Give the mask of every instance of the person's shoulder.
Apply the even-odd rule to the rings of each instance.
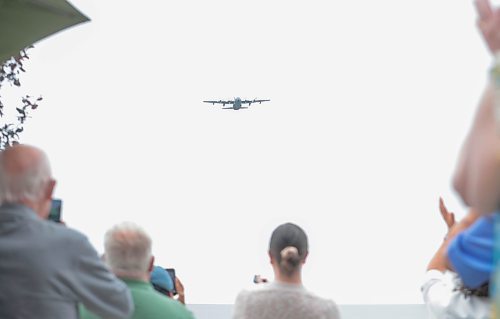
[[[269,284],[260,284],[242,289],[238,294],[234,303],[239,306],[250,304],[258,303],[262,300],[268,298]]]
[[[326,318],[334,318],[336,319],[340,318],[340,312],[338,306],[333,300],[329,299],[323,299],[324,311]]]
[[[88,237],[79,231],[61,224],[56,223],[48,221],[43,222],[47,230],[49,232],[55,237],[59,240],[66,240],[72,243],[84,243],[88,242]]]
[[[241,299],[250,298],[248,297],[264,294],[270,291],[271,291],[271,284],[267,283],[263,283],[256,285],[247,287],[241,290],[238,295]]]
[[[175,317],[181,319],[190,319],[194,318],[194,316],[192,312],[183,304],[176,300],[175,300],[168,298],[168,300],[170,303],[172,308],[175,313]]]
[[[88,237],[79,231],[68,227],[67,226],[49,221],[41,221],[40,232],[40,240],[48,244],[52,250],[59,250],[66,253],[74,252],[76,254],[85,254],[90,253],[94,254],[94,249],[89,240]]]
[[[340,314],[339,309],[336,303],[331,299],[325,298],[318,295],[310,291],[305,290],[305,293],[307,297],[306,300],[309,305],[314,308],[316,312],[320,312],[327,318],[340,318]]]
[[[185,305],[182,304],[178,301],[168,297],[158,292],[153,289],[147,290],[132,291],[134,298],[136,303],[140,298],[141,308],[148,307],[152,307],[155,312],[160,312],[169,315],[166,317],[170,317],[182,319],[189,319],[194,318],[190,310],[187,309]],[[139,292],[141,295],[139,298]]]
[[[187,309],[185,305],[184,305],[178,301],[165,296],[155,292],[158,296],[158,298],[161,298],[163,304],[169,309],[171,313],[175,313],[175,317],[178,318],[192,318],[193,316],[190,310]]]

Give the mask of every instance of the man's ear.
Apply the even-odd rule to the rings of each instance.
[[[270,251],[268,251],[269,261],[270,259],[270,264],[274,264],[274,259]]]
[[[47,220],[50,213],[51,205],[52,201],[52,197],[56,183],[56,180],[50,179],[42,190],[40,197],[34,205],[33,209],[34,209],[39,218]]]
[[[153,271],[154,264],[154,260],[155,260],[154,256],[151,256],[150,261],[149,267],[148,271],[151,272]]]
[[[48,183],[46,188],[45,191],[44,195],[44,199],[52,199],[52,196],[55,188],[56,182],[55,180],[51,179]]]
[[[305,264],[306,262],[306,260],[308,256],[308,252],[306,252],[304,257],[302,261],[302,264]]]

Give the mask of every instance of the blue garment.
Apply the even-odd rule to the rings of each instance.
[[[169,273],[163,268],[159,266],[154,266],[152,273],[151,271],[150,279],[151,283],[165,290],[170,292],[174,290],[174,284],[172,279]]]
[[[458,274],[466,287],[474,289],[479,287],[490,280],[493,269],[494,229],[494,215],[488,215],[480,218],[472,225],[454,238],[451,242],[448,248],[448,256],[453,268]]]

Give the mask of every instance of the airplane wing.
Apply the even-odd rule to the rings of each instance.
[[[241,103],[244,104],[249,104],[249,106],[253,103],[257,103],[261,104],[262,102],[266,102],[271,100],[269,99],[255,99],[253,100],[242,100]]]
[[[212,105],[219,104],[223,104],[224,107],[227,104],[234,104],[234,100],[230,100],[226,101],[222,100],[214,101],[209,100],[207,101],[202,101],[205,103],[211,103]]]

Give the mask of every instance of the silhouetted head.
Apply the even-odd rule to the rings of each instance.
[[[269,251],[272,263],[275,263],[282,275],[290,277],[300,269],[302,264],[304,263],[308,253],[308,241],[307,236],[302,228],[292,223],[286,223],[279,226],[273,231],[270,242]]]
[[[13,203],[26,205],[32,209],[42,218],[47,218],[50,209],[52,194],[55,184],[55,182],[51,176],[51,170],[47,157],[43,151],[32,146],[19,144],[7,148],[0,152],[0,199],[1,203]]]

